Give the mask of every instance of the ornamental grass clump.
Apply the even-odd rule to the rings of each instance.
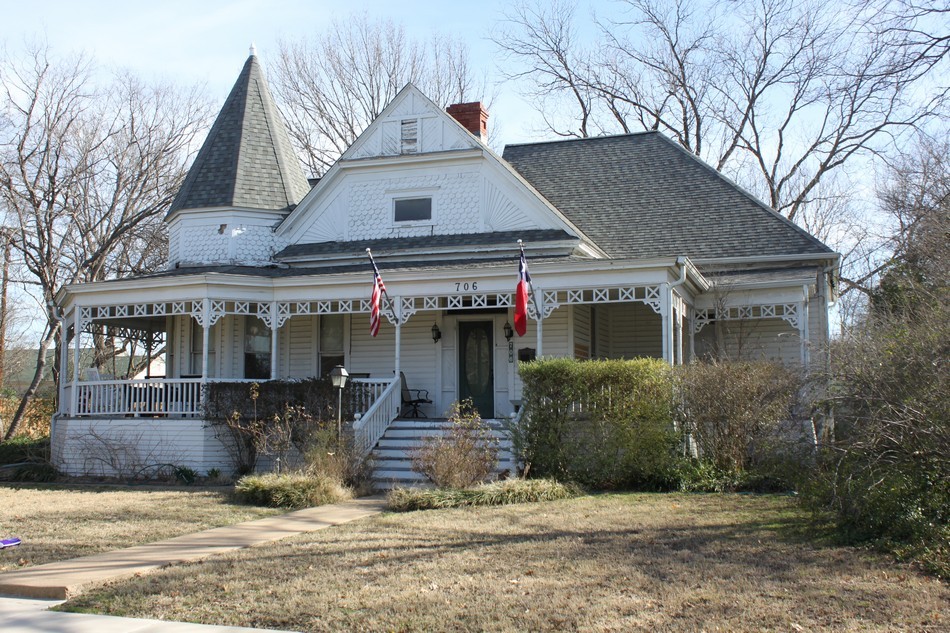
[[[466,489],[434,489],[430,490],[398,488],[391,491],[388,496],[389,510],[402,512],[420,510],[478,506],[491,506],[548,501],[571,498],[582,494],[582,490],[574,484],[565,484],[549,479],[511,479],[486,484]]]
[[[321,474],[289,473],[280,474],[269,473],[265,474],[243,476],[235,485],[235,496],[239,501],[255,505],[296,509],[329,504],[352,498],[352,493],[333,478]]]

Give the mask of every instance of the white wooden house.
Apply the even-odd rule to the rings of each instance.
[[[58,299],[73,344],[62,350],[64,368],[92,325],[105,325],[166,346],[166,376],[132,380],[91,380],[70,374],[62,382],[53,432],[54,465],[68,473],[108,472],[115,460],[164,461],[199,469],[228,468],[226,451],[201,418],[202,385],[210,381],[245,381],[320,376],[339,363],[359,379],[370,399],[355,427],[362,446],[371,449],[400,413],[399,371],[405,373],[409,387],[427,390],[433,403],[421,412],[437,418],[456,400],[472,396],[485,418],[512,415],[521,395],[517,361],[543,355],[588,358],[658,357],[676,365],[715,352],[810,365],[828,338],[828,312],[840,256],[658,132],[508,146],[500,157],[484,144],[487,114],[479,103],[440,108],[412,85],[406,86],[313,187],[303,176],[255,56],[250,56],[168,214],[169,249],[167,270],[141,277],[66,287]],[[528,331],[522,338],[510,333],[520,239],[524,243],[534,288]],[[391,298],[378,337],[369,336],[369,306],[373,277],[365,250],[371,247]]]

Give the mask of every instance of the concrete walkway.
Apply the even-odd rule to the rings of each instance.
[[[148,572],[167,565],[191,561],[224,552],[239,549],[325,528],[380,513],[386,508],[384,497],[375,496],[291,512],[287,514],[213,529],[134,547],[0,574],[0,594],[41,600],[0,599],[0,628],[6,633],[13,631],[93,631],[107,633],[111,631],[141,631],[206,632],[247,630],[233,627],[214,627],[80,614],[50,612],[45,610],[61,601],[95,585]]]

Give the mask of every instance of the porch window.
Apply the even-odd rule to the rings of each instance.
[[[189,371],[191,375],[201,376],[202,372],[203,342],[203,329],[195,319],[191,319],[190,354],[190,362]],[[214,328],[209,332],[208,361],[208,373],[210,377],[214,375],[216,344],[215,346]]]
[[[344,353],[344,315],[324,315],[320,317],[319,329],[319,366],[320,376],[327,376],[335,366],[345,364]]]
[[[248,379],[269,379],[271,374],[271,332],[260,318],[249,316],[245,318],[244,357],[244,377]]]

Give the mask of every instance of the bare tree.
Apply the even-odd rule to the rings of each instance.
[[[749,188],[787,217],[832,233],[841,227],[828,219],[843,213],[840,191],[847,185],[836,179],[843,165],[888,149],[896,140],[941,114],[945,95],[931,84],[945,58],[938,45],[916,42],[893,25],[888,30],[875,13],[854,6],[795,0],[739,0],[729,3],[645,0],[621,0],[621,19],[599,21],[598,55],[587,54],[572,37],[550,37],[571,30],[573,13],[558,1],[548,10],[520,3],[508,16],[495,42],[517,68],[508,75],[528,78],[527,92],[570,95],[561,104],[574,114],[571,129],[550,127],[558,135],[660,130]]]
[[[467,100],[484,89],[483,83],[478,83],[469,62],[467,47],[460,41],[436,35],[426,42],[410,40],[402,26],[389,20],[373,19],[364,13],[335,20],[327,31],[310,39],[281,42],[277,63],[271,65],[271,83],[294,142],[312,174],[321,175],[381,111],[406,83],[412,82],[441,106]]]
[[[160,257],[161,240],[155,237],[161,215],[182,180],[195,135],[205,127],[211,110],[195,91],[183,92],[169,86],[147,86],[126,75],[103,87],[95,84],[90,60],[80,55],[67,60],[55,60],[46,46],[32,46],[22,58],[7,58],[0,71],[5,119],[0,135],[0,201],[8,229],[15,232],[15,243],[29,282],[45,309],[45,324],[40,338],[34,376],[5,435],[12,438],[45,373],[48,351],[63,331],[54,298],[64,285],[79,281],[96,281],[137,271],[128,262],[147,263]],[[129,259],[134,248],[136,260]]]

